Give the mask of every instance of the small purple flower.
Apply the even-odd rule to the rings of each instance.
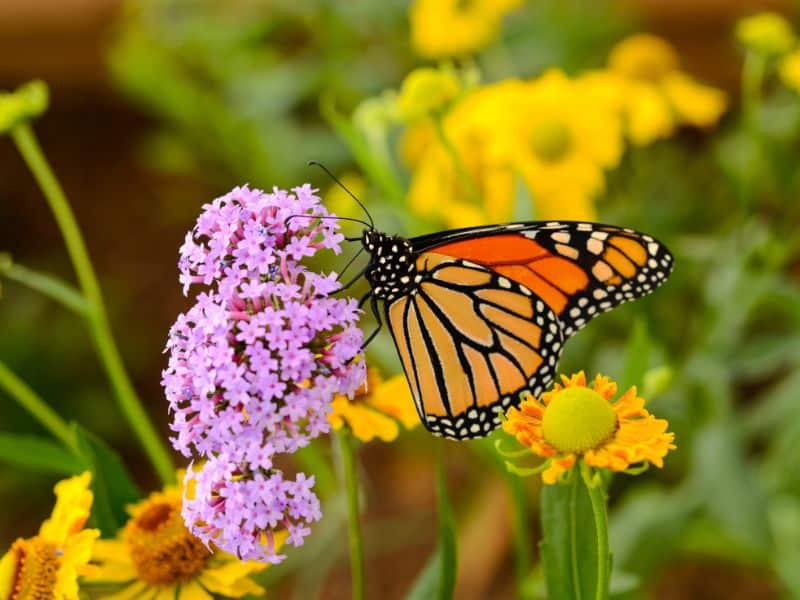
[[[320,502],[312,490],[315,478],[299,473],[292,482],[279,470],[258,468],[242,463],[229,461],[227,456],[221,455],[206,462],[199,471],[188,469],[184,483],[186,489],[193,490],[183,502],[182,515],[194,534],[208,546],[212,544],[244,560],[254,560],[276,564],[286,557],[276,552],[273,536],[281,531],[288,531],[287,544],[301,546],[310,531],[309,525],[321,518]]]
[[[187,457],[203,457],[208,461],[197,477],[198,495],[186,501],[184,512],[188,526],[199,537],[245,557],[273,561],[275,552],[259,547],[260,534],[276,528],[289,528],[290,543],[301,544],[311,522],[319,518],[319,502],[311,491],[314,479],[301,475],[292,483],[273,467],[274,454],[293,452],[329,429],[327,417],[334,394],[352,395],[365,379],[364,361],[360,359],[362,335],[357,323],[360,312],[354,300],[331,296],[340,286],[335,273],[325,275],[307,270],[299,261],[327,248],[338,254],[343,236],[336,232],[337,221],[330,219],[311,186],[305,185],[289,192],[276,189],[270,194],[241,187],[207,205],[181,248],[179,270],[185,293],[193,286],[205,286],[195,297],[195,304],[174,322],[166,347],[170,361],[161,378],[172,415],[173,446]]]

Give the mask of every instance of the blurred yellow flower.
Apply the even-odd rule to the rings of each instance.
[[[343,396],[335,396],[332,405],[332,410],[328,418],[334,430],[338,430],[347,425],[355,437],[364,442],[368,442],[377,437],[383,441],[390,442],[397,438],[399,431],[398,421],[408,430],[419,424],[419,418],[405,376],[401,374],[384,381],[376,369],[369,368],[366,382],[351,401]]]
[[[537,219],[565,219],[590,220],[595,218],[593,198],[605,188],[604,170],[616,167],[624,149],[619,116],[606,105],[582,94],[576,84],[554,68],[531,82],[510,81],[506,83],[507,93],[503,106],[497,108],[491,117],[492,125],[496,125],[496,133],[491,141],[495,158],[511,165],[522,177],[532,194]]]
[[[461,83],[453,68],[418,68],[411,72],[403,81],[397,100],[397,114],[400,119],[406,121],[413,121],[444,110],[457,97],[461,90]]]
[[[535,454],[546,458],[542,478],[545,483],[553,484],[580,459],[587,465],[613,471],[625,471],[633,465],[644,463],[662,467],[664,456],[674,447],[674,434],[667,432],[668,421],[654,418],[644,407],[644,400],[638,397],[634,386],[612,404],[611,400],[617,392],[617,384],[599,374],[589,386],[583,371],[569,377],[562,375],[562,384],[557,384],[539,400],[529,395],[518,408],[510,408],[503,426],[504,431],[512,435]]]
[[[350,195],[338,184],[334,183],[329,186],[323,196],[326,207],[333,213],[341,217],[356,218],[364,218],[363,210],[355,203]],[[349,171],[342,174],[339,179],[356,197],[363,198],[367,189],[367,185],[365,179],[359,174],[353,171]]]
[[[251,561],[240,561],[237,557],[216,550],[212,553],[186,529],[181,514],[182,492],[178,485],[171,485],[128,508],[130,516],[118,539],[97,541],[91,560],[98,565],[95,573],[85,579],[90,583],[119,583],[123,588],[116,593],[104,595],[107,600],[131,600],[144,597],[159,600],[212,600],[215,594],[233,598],[240,598],[248,594],[262,595],[265,591],[249,577],[253,574],[262,571],[270,565]],[[278,549],[286,537],[285,533],[274,541]],[[183,472],[178,472],[178,481],[183,481]]]
[[[768,55],[778,55],[783,54],[791,50],[796,41],[795,35],[791,25],[782,15],[772,12],[763,12],[740,20],[736,27],[736,37],[744,46],[753,51]]]
[[[100,532],[96,529],[82,529],[89,516],[94,494],[89,489],[91,474],[87,472],[59,482],[55,485],[56,502],[51,517],[42,524],[38,535],[25,539],[17,539],[0,562],[0,600],[20,600],[31,599],[78,600],[78,576],[90,573],[92,568],[89,564],[92,548]]]
[[[414,0],[409,11],[412,45],[420,56],[433,59],[464,56],[474,53],[486,46],[498,37],[504,16],[521,4],[523,0]]]
[[[781,62],[779,70],[781,78],[785,85],[791,89],[800,93],[800,50],[796,50],[783,58]]]
[[[449,151],[444,147],[432,121],[421,122],[407,129],[401,140],[400,153],[402,160],[413,172],[408,195],[409,208],[417,215],[438,221],[448,227],[462,227],[491,222],[504,222],[512,218],[515,183],[514,173],[508,164],[500,162],[492,156],[490,144],[495,134],[490,116],[502,109],[505,85],[501,83],[479,88],[467,94],[443,117],[442,130],[463,164],[470,181],[464,181],[464,174],[459,171]],[[469,183],[475,187],[480,199],[479,204],[470,199]]]
[[[676,52],[665,40],[649,34],[636,34],[617,44],[609,55],[609,70],[590,72],[580,77],[579,81],[584,93],[599,99],[621,111],[628,136],[635,145],[648,145],[657,139],[669,137],[679,125],[703,127],[714,125],[726,109],[726,97],[722,91],[698,83],[679,69],[679,60]]]

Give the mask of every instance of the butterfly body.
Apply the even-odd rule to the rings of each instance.
[[[383,315],[393,335],[421,421],[433,434],[455,439],[484,437],[500,424],[500,414],[528,393],[538,396],[552,382],[564,342],[591,319],[623,302],[648,294],[668,278],[673,260],[666,248],[649,235],[618,227],[584,222],[527,222],[452,230],[408,239],[369,229],[362,234],[362,245],[371,255],[365,274],[370,285],[373,308],[379,318],[376,301],[383,301]]]

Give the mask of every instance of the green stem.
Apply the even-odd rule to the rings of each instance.
[[[605,490],[599,474],[592,475],[591,468],[581,462],[581,478],[586,486],[591,503],[597,539],[597,560],[598,570],[597,577],[596,600],[605,600],[608,596],[610,576],[610,557],[608,533],[608,521]]]
[[[577,553],[577,498],[579,479],[574,468],[570,474],[569,491],[569,523],[570,545],[570,559],[573,588],[575,595],[575,600],[581,600],[582,596],[581,590],[579,569]]]
[[[471,202],[477,206],[483,206],[482,198],[479,190],[463,161],[458,151],[450,139],[444,127],[443,120],[438,114],[431,117],[434,124],[438,139],[450,157],[452,161],[457,174],[463,184],[466,188],[467,193]]]
[[[437,449],[436,490],[439,535],[440,573],[439,585],[436,597],[440,600],[452,600],[455,594],[457,562],[457,544],[453,514],[448,491],[445,464],[445,440],[437,440]]]
[[[100,287],[79,228],[65,195],[42,151],[30,126],[23,122],[12,129],[11,136],[47,200],[60,228],[84,296],[88,304],[87,320],[93,340],[124,415],[139,439],[147,455],[164,483],[173,481],[175,474],[169,453],[148,417],[131,383],[112,335]]]
[[[515,572],[518,589],[522,593],[528,573],[533,563],[533,552],[530,541],[530,525],[528,513],[528,500],[524,483],[519,477],[506,473],[505,475],[512,501],[512,510],[514,553]]]
[[[754,133],[756,130],[758,114],[760,109],[761,101],[761,92],[766,72],[767,60],[764,55],[748,50],[745,55],[742,73],[742,100],[747,125]]]
[[[69,426],[55,411],[24,382],[18,377],[0,361],[0,388],[4,389],[14,399],[66,447],[74,451],[77,447],[73,433]]]
[[[364,600],[364,563],[363,544],[360,523],[359,490],[354,447],[351,434],[347,428],[343,427],[337,433],[342,459],[344,484],[347,496],[349,541],[352,595],[353,600]]]
[[[52,276],[34,271],[16,263],[12,263],[4,268],[0,264],[0,274],[8,279],[22,284],[54,300],[83,317],[88,316],[88,304],[81,294],[69,285]]]

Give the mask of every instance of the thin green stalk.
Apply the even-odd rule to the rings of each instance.
[[[745,55],[743,67],[741,84],[742,86],[742,101],[744,108],[746,122],[751,131],[755,131],[757,122],[758,114],[761,104],[761,92],[766,72],[767,60],[763,54],[748,50]]]
[[[569,507],[569,520],[571,572],[575,596],[575,600],[581,600],[582,597],[577,552],[577,496],[579,481],[577,474],[574,469],[570,474]]]
[[[517,476],[507,473],[505,476],[511,496],[512,510],[514,551],[515,572],[518,588],[521,594],[529,571],[533,563],[533,552],[529,536],[530,526],[527,509],[528,501],[524,482]]]
[[[0,386],[44,427],[66,447],[74,451],[77,450],[75,439],[72,431],[68,424],[34,391],[0,361]]]
[[[450,139],[444,127],[443,120],[438,114],[431,117],[434,124],[438,139],[452,160],[455,169],[461,181],[466,188],[467,193],[471,202],[478,206],[482,205],[482,198],[479,190],[472,177],[466,167],[458,151]]]
[[[343,427],[337,433],[342,460],[344,484],[347,496],[348,521],[352,596],[353,600],[364,600],[364,562],[363,543],[360,523],[359,490],[354,447],[351,434],[347,428]]]
[[[452,600],[455,594],[457,562],[457,545],[454,519],[448,491],[444,456],[446,442],[438,439],[437,444],[436,491],[439,535],[440,575],[437,597],[440,600]]]
[[[88,313],[88,304],[82,295],[72,287],[64,282],[52,276],[34,271],[16,263],[12,263],[5,268],[0,265],[0,274],[8,279],[22,284],[56,301],[81,316],[86,317]]]
[[[602,481],[599,476],[592,476],[590,467],[581,462],[581,478],[586,486],[591,503],[597,539],[597,560],[598,570],[597,577],[596,600],[605,600],[608,596],[610,573],[608,526],[608,521],[605,490]]]
[[[112,335],[100,287],[79,228],[65,195],[42,151],[30,126],[25,122],[11,129],[11,136],[47,200],[60,228],[83,294],[88,304],[87,320],[89,329],[122,411],[141,443],[148,457],[164,483],[173,481],[175,474],[169,453],[148,417],[131,383]]]

